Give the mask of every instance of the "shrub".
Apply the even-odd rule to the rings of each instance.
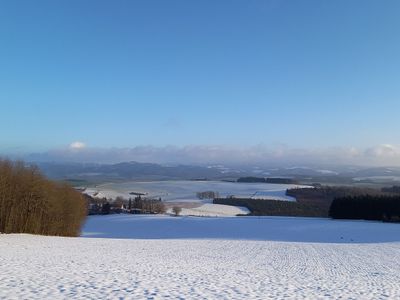
[[[179,216],[180,212],[181,214],[182,209],[181,207],[175,206],[172,208],[172,210],[175,215],[175,216]]]

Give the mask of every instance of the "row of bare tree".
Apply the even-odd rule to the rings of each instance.
[[[199,199],[210,199],[219,198],[219,194],[218,192],[210,191],[205,191],[203,192],[197,192],[196,195]]]
[[[130,209],[136,210],[134,209],[139,210],[143,213],[148,213],[161,214],[166,212],[166,208],[164,204],[161,200],[162,199],[156,200],[158,199],[150,199],[142,198],[140,195],[133,200],[129,199],[128,204],[128,210],[132,210]]]
[[[48,235],[71,236],[75,236],[79,235],[81,227],[86,216],[86,203],[82,195],[69,186],[64,184],[53,182],[45,178],[39,171],[37,167],[32,166],[28,166],[22,162],[14,162],[7,160],[0,160],[0,233],[26,233]]]

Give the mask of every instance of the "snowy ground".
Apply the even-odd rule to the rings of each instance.
[[[92,197],[114,199],[119,196],[126,199],[135,197],[135,194],[142,194],[146,197],[153,198],[161,198],[169,209],[170,214],[172,206],[177,206],[182,207],[182,215],[201,216],[232,216],[249,213],[248,208],[229,206],[215,205],[211,204],[212,199],[198,199],[196,193],[198,192],[211,191],[218,192],[221,197],[233,196],[238,197],[258,199],[265,199],[289,201],[296,201],[295,198],[286,195],[286,190],[292,188],[297,187],[310,188],[307,186],[284,184],[250,183],[224,182],[222,181],[152,181],[150,182],[132,182],[106,183],[92,187],[88,187],[84,192]]]
[[[286,195],[286,189],[297,187],[306,187],[297,185],[283,184],[251,183],[240,183],[216,181],[155,181],[151,182],[136,182],[108,183],[102,184],[95,187],[90,187],[86,189],[85,193],[100,198],[115,198],[120,195],[125,198],[134,197],[130,192],[141,193],[148,197],[160,198],[164,201],[181,202],[209,202],[209,200],[199,200],[196,195],[197,192],[211,191],[218,192],[221,197],[231,196],[261,199],[269,199],[289,201],[295,201],[295,198]]]
[[[64,238],[23,235],[0,235],[0,299],[7,299],[125,299],[332,299],[398,299],[400,295],[400,226],[396,224],[386,224],[371,222],[334,221],[321,219],[291,218],[259,218],[253,217],[215,218],[148,216],[96,216],[90,218],[84,229],[84,236],[114,237],[110,238]]]
[[[207,203],[202,205],[198,207],[190,208],[182,208],[182,211],[180,213],[181,216],[193,216],[214,217],[221,217],[228,216],[245,215],[251,212],[245,207],[234,206],[215,204],[211,204]],[[173,214],[173,209],[168,209],[167,213]]]
[[[127,215],[90,216],[82,231],[82,237],[93,237],[127,239],[218,239],[274,241],[318,243],[358,243],[379,243],[400,242],[400,224],[365,221],[342,221],[320,218],[274,217],[227,217],[223,218],[215,217],[206,218],[198,217],[175,217],[159,215]]]

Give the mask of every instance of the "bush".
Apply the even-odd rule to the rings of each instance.
[[[103,204],[101,210],[101,214],[105,215],[110,214],[111,208],[111,206],[109,202],[107,202]]]
[[[66,184],[56,183],[46,179],[39,171],[37,167],[31,166],[27,166],[21,162],[13,162],[6,160],[0,160],[0,232],[5,233],[23,233],[66,236],[79,236],[81,226],[86,216],[86,204],[82,195],[71,187]]]
[[[179,216],[180,212],[181,214],[182,209],[181,207],[175,206],[172,208],[172,210],[175,215],[175,216]]]

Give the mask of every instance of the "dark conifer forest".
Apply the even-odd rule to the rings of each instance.
[[[329,210],[329,216],[336,219],[361,219],[368,220],[391,221],[400,221],[400,196],[382,196],[363,195],[359,196],[348,196],[334,199]]]

